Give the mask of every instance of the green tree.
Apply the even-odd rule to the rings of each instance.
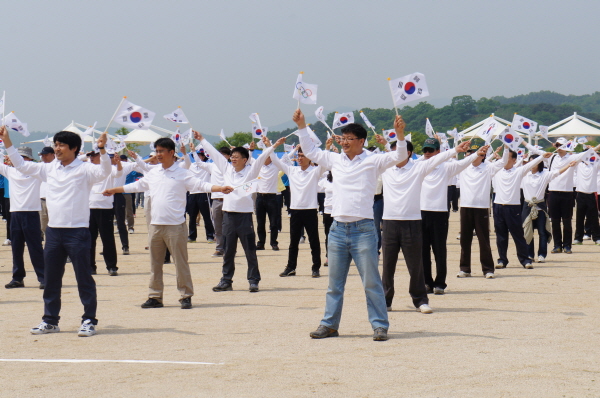
[[[252,140],[252,136],[250,132],[235,132],[231,137],[227,137],[227,140],[231,146],[237,147],[241,147],[245,144],[249,144]],[[224,146],[229,147],[229,145],[224,141],[219,141],[213,146],[216,148],[220,148]]]
[[[462,120],[466,119],[477,114],[477,105],[475,101],[470,95],[464,95],[462,96],[457,96],[452,99],[451,106],[458,115]]]

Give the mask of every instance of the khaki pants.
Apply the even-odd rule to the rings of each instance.
[[[172,255],[175,266],[176,273],[177,287],[181,295],[182,299],[193,296],[193,284],[188,260],[187,243],[187,226],[185,222],[179,225],[150,225],[149,230],[149,245],[151,264],[151,273],[149,287],[149,298],[154,298],[162,301],[164,285],[163,280],[163,267],[167,248]]]
[[[133,194],[124,194],[126,206],[125,207],[125,212],[127,225],[127,229],[134,228],[134,224],[135,220],[133,216]]]
[[[48,213],[46,203],[46,199],[42,197],[41,202],[41,207],[40,216],[41,224],[42,236],[46,235],[45,234],[48,223]]]

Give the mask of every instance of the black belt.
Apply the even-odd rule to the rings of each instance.
[[[258,193],[258,195],[262,196],[273,195],[278,195],[274,193]]]
[[[377,201],[383,199],[383,194],[376,194],[378,195],[374,195],[374,201]]]

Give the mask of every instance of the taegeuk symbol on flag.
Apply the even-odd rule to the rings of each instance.
[[[128,100],[124,100],[118,110],[115,117],[114,121],[128,128],[135,129],[148,129],[150,126],[155,116],[155,113],[132,103]]]
[[[507,127],[502,133],[498,135],[497,139],[498,139],[510,148],[511,150],[516,151],[523,140],[511,127]]]
[[[486,119],[482,125],[477,131],[474,135],[480,137],[488,144],[491,140],[495,133],[497,128],[501,126],[492,116]],[[514,133],[513,134],[518,136],[518,134]]]
[[[11,113],[5,116],[3,120],[3,125],[12,130],[20,133],[26,137],[30,135],[26,123],[22,123],[16,116],[13,111]]]
[[[517,131],[521,131],[527,133],[530,137],[534,135],[537,130],[537,123],[529,119],[519,115],[515,113],[511,125],[512,128]]]
[[[333,124],[333,129],[339,128],[351,123],[354,123],[354,116],[353,112],[339,113],[336,112],[334,117]]]
[[[395,106],[400,106],[408,102],[429,96],[429,93],[424,74],[418,72],[396,79],[390,80],[390,86],[392,93],[392,95]]]
[[[397,140],[397,135],[395,131],[395,129],[391,129],[387,130],[383,130],[383,135],[387,142],[389,143],[393,142]]]

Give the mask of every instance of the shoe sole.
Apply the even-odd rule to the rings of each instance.
[[[213,288],[212,290],[215,292],[232,291],[233,290],[232,287],[228,287],[230,288]]]
[[[182,304],[181,309],[191,309],[192,307],[192,305],[188,305],[190,306],[186,305],[185,306],[183,305]]]
[[[23,288],[25,287],[24,285],[22,286],[5,286],[6,289]]]
[[[323,336],[324,335],[317,335],[311,332],[310,335],[311,338],[316,339],[321,339],[331,337],[338,337],[340,332],[336,331]]]
[[[424,314],[432,314],[433,312],[433,310],[431,309],[426,310],[422,310],[419,308],[417,308],[416,311],[421,313]]]
[[[312,275],[312,278],[319,278],[322,276],[318,275]]]
[[[534,268],[533,265],[529,264],[524,267],[526,269],[532,269]]]
[[[60,332],[60,329],[51,329],[53,330],[43,331],[36,331],[30,330],[30,333],[34,335],[38,335],[47,334],[56,333]]]
[[[457,277],[458,278],[464,278],[471,277],[471,274],[462,275],[458,274]]]
[[[249,292],[254,293],[259,292],[259,288],[249,288]]]
[[[386,337],[380,336],[374,336],[373,339],[373,341],[386,341],[390,338],[389,337],[385,336]]]
[[[283,273],[279,274],[280,277],[283,277],[296,276],[296,272],[295,271],[287,274]]]
[[[82,333],[78,333],[78,337],[90,337],[96,334],[95,330],[94,332]]]
[[[160,308],[164,307],[164,304],[158,304],[160,305],[148,306],[141,305],[141,308],[147,309],[150,308]]]

